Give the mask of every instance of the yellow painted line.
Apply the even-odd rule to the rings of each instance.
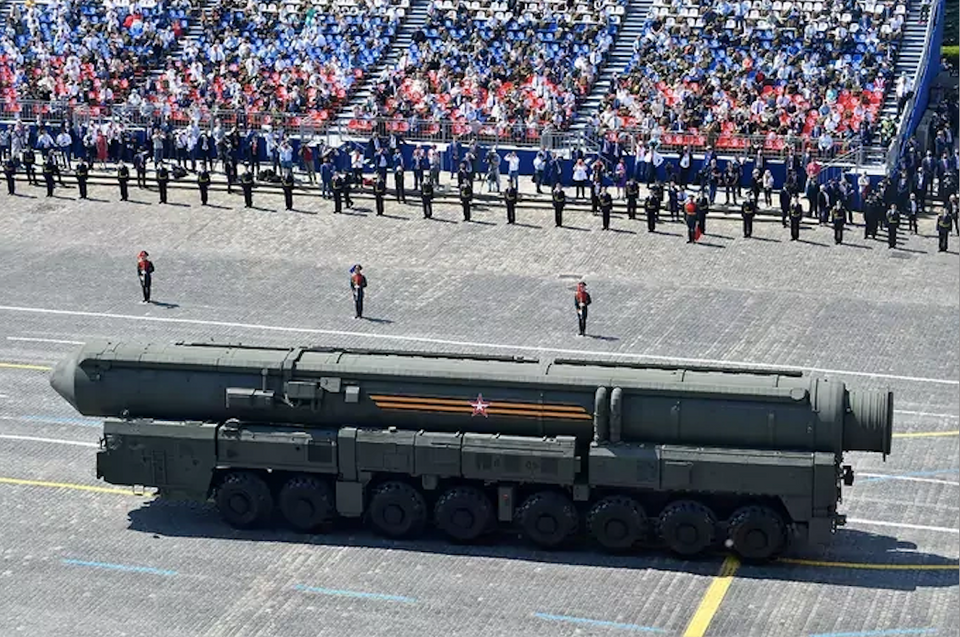
[[[893,433],[893,438],[911,438],[934,437],[939,437],[956,436],[960,435],[960,430],[954,430],[952,431],[946,431],[938,432],[934,431],[922,432]]]
[[[733,556],[727,556],[724,561],[717,576],[713,580],[685,631],[682,637],[703,637],[727,592],[732,583],[734,575],[740,566],[739,560]]]
[[[54,368],[48,366],[32,365],[28,364],[12,363],[0,362],[0,368],[15,369],[29,370],[44,371],[49,371]]]
[[[22,486],[32,486],[92,492],[125,495],[136,495],[132,489],[124,489],[104,487],[89,485],[32,480],[14,478],[0,477],[0,484],[6,484]]]
[[[805,566],[870,570],[902,570],[939,571],[956,570],[960,569],[960,563],[956,564],[930,565],[932,564],[890,564],[835,562],[828,561],[810,560],[787,558],[781,558],[776,562]]]

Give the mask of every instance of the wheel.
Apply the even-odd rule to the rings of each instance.
[[[420,492],[406,483],[393,481],[385,483],[376,488],[371,498],[368,509],[368,518],[376,531],[385,536],[396,539],[413,537],[422,532],[427,520],[426,503]]]
[[[324,482],[314,477],[308,476],[296,476],[288,480],[281,490],[278,497],[278,506],[285,520],[296,530],[302,532],[312,532],[332,520],[334,516],[333,498],[329,486]]]
[[[249,472],[232,472],[225,476],[218,488],[215,500],[219,511],[223,519],[232,526],[243,529],[256,527],[268,519],[273,509],[274,503],[269,487],[257,474]]]
[[[579,521],[577,511],[568,497],[555,492],[539,492],[528,498],[519,509],[517,517],[525,536],[535,544],[544,548],[558,548],[577,532]]]
[[[661,513],[658,519],[658,534],[670,550],[679,555],[686,557],[695,555],[709,547],[714,543],[716,530],[716,519],[712,511],[707,507],[697,502],[687,500],[674,502],[668,505]]]
[[[750,561],[766,561],[778,555],[787,545],[787,530],[781,516],[773,509],[763,506],[744,506],[733,513],[728,524],[728,537],[734,551],[744,559]]]
[[[594,539],[605,551],[616,552],[629,550],[646,535],[648,525],[647,518],[642,508],[633,498],[622,496],[610,496],[599,501],[590,510],[587,520],[587,528]]]
[[[494,516],[493,507],[488,497],[481,491],[472,487],[456,487],[445,492],[437,501],[434,510],[434,519],[436,527],[444,533],[451,539],[458,542],[469,542],[475,540],[489,530],[494,523]]]

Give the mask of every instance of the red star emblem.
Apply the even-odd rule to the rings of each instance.
[[[490,405],[483,401],[482,394],[478,394],[478,396],[475,402],[471,402],[470,404],[473,408],[472,416],[476,416],[477,414],[481,414],[485,417],[488,417],[487,409]]]

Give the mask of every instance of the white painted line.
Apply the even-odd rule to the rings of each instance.
[[[848,523],[897,528],[904,528],[937,532],[955,534],[960,535],[960,529],[956,528],[929,526],[890,522],[852,518],[847,518]]]
[[[93,443],[60,439],[42,438],[38,437],[0,434],[0,439],[5,439],[23,441],[39,442],[84,447],[99,448],[99,443]]]
[[[897,414],[921,416],[930,417],[939,417],[956,419],[960,419],[960,416],[955,414],[927,412],[903,410],[894,410],[894,413]]]
[[[960,386],[960,380],[874,373],[788,365],[775,365],[751,362],[677,357],[631,353],[514,345],[387,334],[279,326],[223,321],[137,315],[13,306],[0,306],[0,311],[72,316],[167,323],[201,325],[267,331],[390,340],[486,349],[494,349],[609,357],[620,357],[647,360],[656,360],[679,364],[720,365],[812,372],[948,385]]]
[[[22,337],[7,337],[7,340],[13,341],[34,342],[47,343],[60,344],[81,345],[86,344],[82,341],[65,340]]]
[[[960,482],[931,478],[927,478],[912,476],[901,476],[889,474],[882,474],[858,472],[856,474],[857,477],[880,478],[887,480],[894,480],[916,482],[922,483],[941,484],[955,486],[960,486]]]

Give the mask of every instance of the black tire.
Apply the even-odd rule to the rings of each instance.
[[[333,520],[335,511],[330,487],[320,479],[310,476],[294,476],[285,483],[278,496],[278,506],[284,518],[293,529],[306,533],[314,531],[329,523]]]
[[[632,498],[624,496],[610,496],[599,501],[591,509],[587,518],[587,527],[591,536],[606,552],[621,552],[630,550],[646,536],[648,528],[647,516],[640,505]]]
[[[786,548],[788,541],[787,528],[781,516],[769,507],[755,505],[743,507],[734,512],[728,523],[728,540],[732,544],[731,548],[746,561],[765,561],[774,558]]]
[[[454,542],[469,542],[474,541],[490,530],[495,524],[493,505],[483,492],[473,487],[456,487],[447,491],[438,499],[434,508],[434,525]]]
[[[695,501],[686,500],[670,503],[661,513],[657,522],[658,535],[672,552],[684,557],[690,557],[700,553],[714,544],[716,536],[716,517],[708,507]]]
[[[576,534],[579,524],[579,517],[576,509],[568,497],[555,492],[544,491],[530,496],[521,506],[517,514],[519,524],[526,538],[541,548],[553,549],[562,546]]]
[[[385,483],[376,488],[371,497],[368,509],[368,520],[376,531],[386,537],[397,539],[414,537],[422,533],[427,521],[426,506],[425,499],[419,491],[410,485],[403,482],[394,481]]]
[[[233,527],[243,529],[255,528],[268,520],[273,510],[274,504],[272,495],[269,488],[262,478],[255,473],[242,471],[232,472],[225,476],[217,489],[215,501],[222,518]]]

